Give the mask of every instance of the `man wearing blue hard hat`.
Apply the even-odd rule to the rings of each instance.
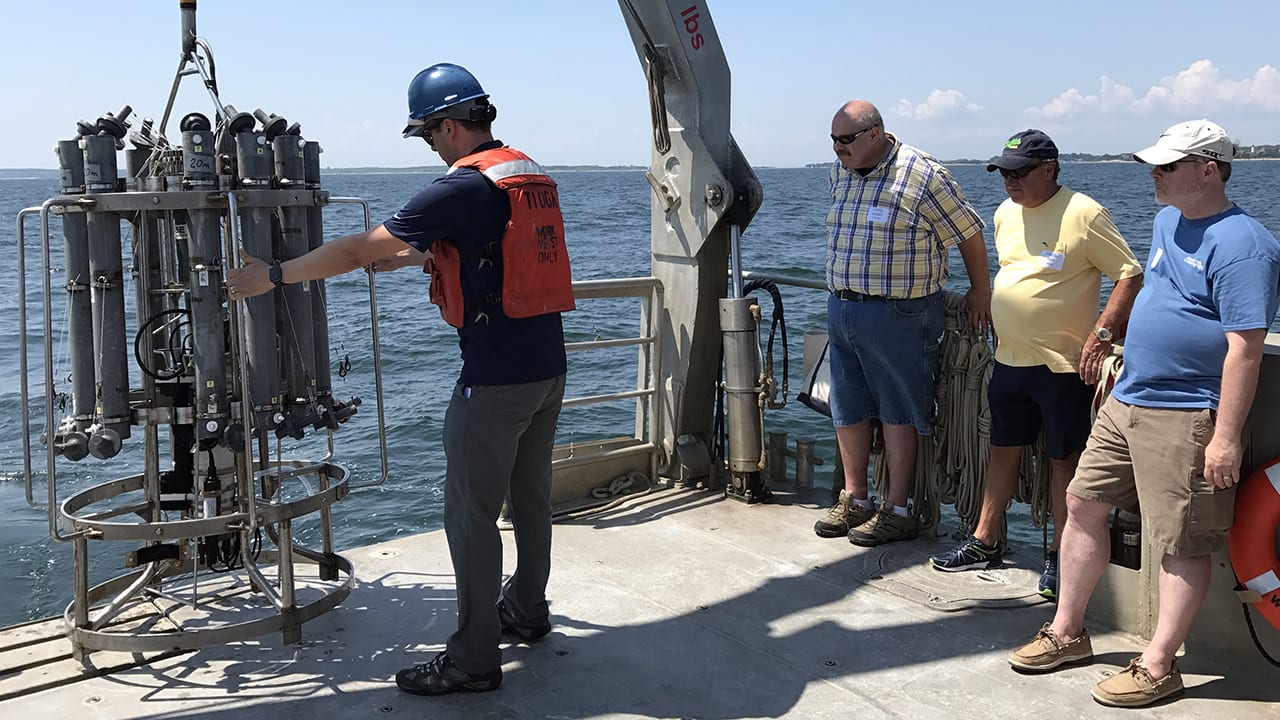
[[[458,329],[463,365],[446,414],[444,432],[446,467],[444,523],[455,573],[459,623],[442,653],[397,673],[397,686],[409,693],[427,695],[495,690],[502,680],[500,640],[503,634],[531,644],[551,631],[545,591],[550,567],[551,519],[551,454],[564,392],[566,365],[561,312],[575,307],[556,183],[532,159],[494,139],[490,128],[497,112],[475,76],[458,65],[442,63],[427,67],[414,78],[408,89],[409,116],[403,137],[420,137],[450,166],[448,172],[421,190],[394,216],[370,230],[334,240],[299,258],[270,264],[245,255],[244,266],[228,275],[228,293],[233,300],[259,295],[285,284],[331,277],[367,265],[380,272],[415,265],[430,274],[429,296],[446,322]],[[497,522],[505,498],[517,533],[517,568],[502,585],[502,548]]]

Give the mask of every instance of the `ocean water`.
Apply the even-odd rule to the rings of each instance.
[[[443,456],[440,440],[446,403],[459,366],[456,336],[426,299],[426,283],[417,271],[407,269],[377,277],[389,462],[388,482],[379,487],[356,491],[334,508],[335,535],[339,549],[441,528]],[[44,454],[38,439],[44,428],[38,219],[26,222],[28,329],[32,428],[21,426],[17,292],[0,295],[0,581],[0,626],[60,613],[70,596],[70,547],[48,539],[46,513],[26,505],[22,475],[23,434],[31,436],[37,501],[45,497]],[[639,171],[557,173],[576,279],[649,275],[649,186]],[[825,252],[826,168],[758,169],[766,202],[742,237],[745,269],[821,280]],[[336,435],[336,461],[350,468],[357,483],[380,478],[366,277],[359,271],[328,281],[332,360],[350,360],[351,370],[344,378],[334,377],[334,395],[362,397],[361,411]],[[1145,261],[1155,204],[1148,174],[1136,163],[1064,164],[1060,182],[1088,194],[1107,206],[1140,260]],[[0,258],[0,287],[17,288],[15,216],[58,192],[56,179],[0,179]],[[393,213],[430,175],[336,173],[325,176],[324,185],[333,195],[365,197],[377,222]],[[635,350],[570,354],[568,395],[578,396],[633,388]],[[1239,162],[1229,187],[1232,199],[1280,234],[1280,161]],[[633,300],[587,301],[565,318],[568,340],[634,335],[638,306]],[[799,385],[804,330],[825,330],[825,297],[822,292],[783,287],[783,297],[789,338],[791,398]],[[115,459],[58,463],[59,498],[86,487],[141,472],[140,432]],[[568,443],[630,432],[633,405],[624,402],[565,411],[558,442]],[[819,438],[818,453],[825,461],[816,482],[829,483],[834,447],[829,420],[792,401],[787,408],[767,415],[769,426]],[[1005,196],[999,176],[968,165],[951,168],[973,204],[987,222]],[[353,206],[334,206],[325,211],[326,238],[363,229],[362,214]],[[324,452],[315,438],[282,446],[286,456],[319,458]],[[120,573],[120,544],[95,565],[95,581]],[[60,390],[66,391],[65,337],[57,335],[54,373]],[[62,285],[60,238],[52,247],[53,287]],[[65,316],[65,296],[56,290],[52,310],[59,333]],[[957,254],[952,254],[953,289],[963,289],[967,282]],[[304,524],[297,533],[306,541],[314,529]]]

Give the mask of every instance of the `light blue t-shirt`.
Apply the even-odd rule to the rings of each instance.
[[[1220,396],[1222,368],[1227,349],[1225,332],[1268,328],[1280,302],[1280,244],[1260,223],[1237,207],[1205,219],[1187,220],[1175,207],[1167,207],[1156,215],[1144,283],[1133,307],[1124,346],[1124,369],[1112,392],[1119,400],[1141,407],[1192,408],[1217,408]]]

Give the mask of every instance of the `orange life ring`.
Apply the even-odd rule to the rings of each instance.
[[[1260,594],[1261,600],[1253,604],[1256,610],[1276,628],[1280,630],[1280,559],[1277,555],[1275,540],[1277,527],[1280,523],[1280,458],[1276,458],[1255,470],[1243,482],[1237,491],[1234,522],[1229,532],[1228,545],[1230,559],[1236,578],[1243,586]]]

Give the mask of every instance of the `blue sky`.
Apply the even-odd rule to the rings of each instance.
[[[984,2],[867,3],[848,0],[687,0],[712,14],[734,78],[731,125],[738,143],[753,165],[790,166],[830,159],[829,123],[833,113],[846,99],[866,98],[879,106],[891,133],[942,158],[991,156],[1008,135],[1030,126],[1047,130],[1065,152],[1128,152],[1149,145],[1165,127],[1185,119],[1209,116],[1244,144],[1280,143],[1280,3],[1274,2]],[[201,0],[197,30],[213,47],[222,99],[242,110],[265,109],[301,123],[305,136],[322,142],[324,166],[438,164],[421,142],[401,140],[407,82],[422,68],[439,60],[460,63],[475,72],[500,110],[495,134],[547,164],[647,164],[650,157],[646,84],[618,6],[611,0],[420,2],[380,0],[251,3],[238,0]],[[53,142],[74,135],[75,122],[130,103],[140,115],[161,116],[179,56],[179,15],[176,0],[97,1],[25,3],[11,7],[0,31],[0,92],[6,100],[0,119],[0,167],[54,167]],[[174,113],[211,112],[209,97],[189,78]]]

